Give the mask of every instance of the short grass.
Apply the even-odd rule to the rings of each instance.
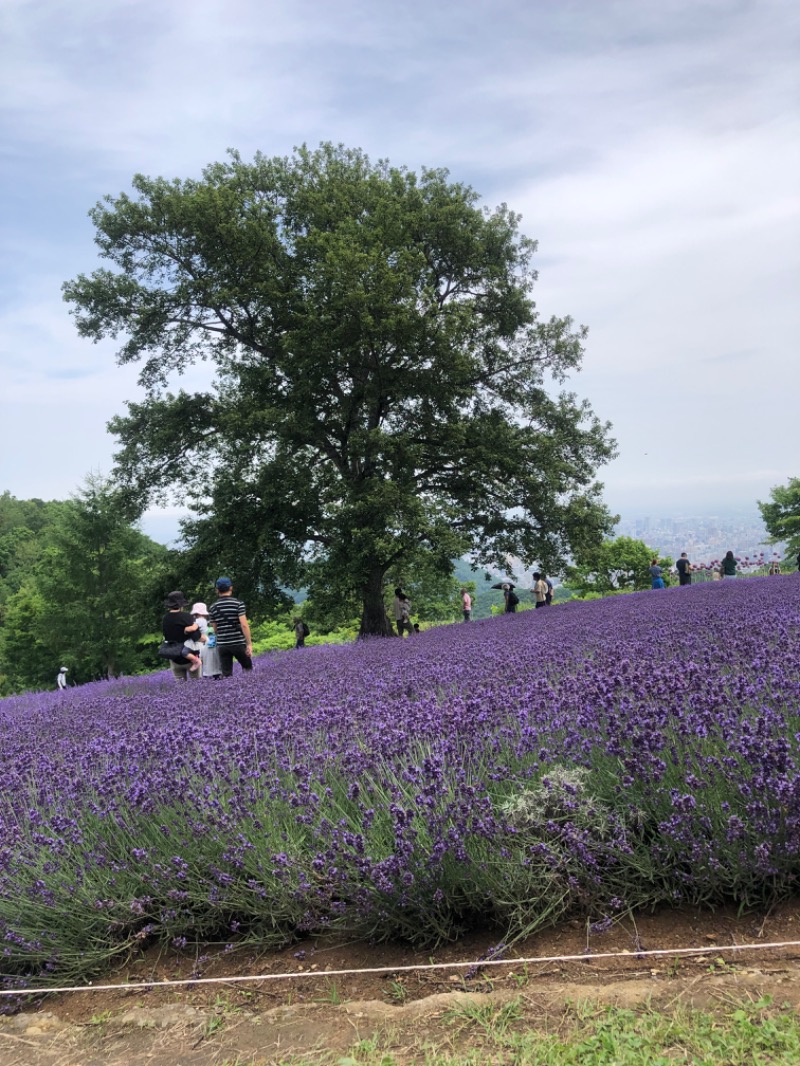
[[[777,1007],[767,1000],[706,1011],[681,1007],[666,1011],[647,1008],[632,1010],[583,1004],[546,1023],[527,1021],[521,999],[498,1007],[490,1003],[458,1008],[446,1014],[435,1037],[428,1030],[415,1041],[413,1031],[362,1040],[347,1052],[284,1059],[279,1066],[512,1066],[795,1066],[800,1060],[800,1019],[788,1003]]]

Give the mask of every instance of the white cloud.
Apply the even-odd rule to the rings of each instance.
[[[657,484],[673,492],[678,467],[706,484],[748,493],[768,471],[786,476],[798,450],[793,405],[798,384],[793,344],[797,334],[799,135],[795,54],[800,8],[789,0],[612,0],[426,2],[279,0],[80,0],[7,0],[0,9],[0,193],[8,214],[0,235],[0,352],[16,432],[52,419],[56,439],[70,441],[56,462],[36,443],[12,476],[69,491],[91,466],[109,468],[112,445],[102,426],[135,392],[135,368],[115,368],[112,345],[93,346],[78,337],[60,297],[60,282],[95,263],[85,212],[100,195],[126,188],[134,171],[189,177],[230,147],[281,155],[297,143],[340,139],[398,163],[450,166],[454,179],[472,182],[490,203],[504,200],[524,215],[523,230],[541,240],[539,302],[543,314],[570,313],[591,326],[588,363],[573,387],[614,423],[623,454],[605,474],[611,492]]]

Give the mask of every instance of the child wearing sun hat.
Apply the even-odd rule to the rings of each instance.
[[[191,607],[191,613],[200,628],[200,632],[205,639],[200,645],[199,653],[202,666],[202,678],[212,677],[216,679],[222,677],[222,670],[214,633],[209,630],[208,619],[208,609],[206,603],[198,602]]]

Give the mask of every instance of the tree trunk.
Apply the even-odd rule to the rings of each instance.
[[[384,602],[384,581],[385,571],[380,568],[374,568],[370,573],[368,580],[362,585],[363,606],[359,637],[374,636],[393,636],[392,624],[387,615]]]

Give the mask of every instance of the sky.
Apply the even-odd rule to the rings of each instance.
[[[78,490],[89,473],[111,473],[115,444],[105,424],[141,396],[135,367],[117,367],[113,340],[95,345],[79,337],[60,292],[63,281],[100,267],[87,212],[103,196],[129,190],[133,174],[193,178],[233,147],[243,154],[288,155],[295,145],[334,141],[409,168],[446,167],[454,180],[472,185],[490,208],[504,201],[522,216],[521,230],[539,241],[537,303],[543,317],[568,314],[590,328],[584,367],[569,386],[612,425],[620,456],[599,472],[610,508],[625,515],[655,511],[683,514],[752,506],[799,470],[797,341],[800,328],[800,6],[793,0],[446,0],[336,0],[2,0],[0,10],[0,399],[5,440],[0,468],[0,489],[21,498],[63,499]],[[177,526],[173,512],[149,516],[144,528],[165,538]]]

